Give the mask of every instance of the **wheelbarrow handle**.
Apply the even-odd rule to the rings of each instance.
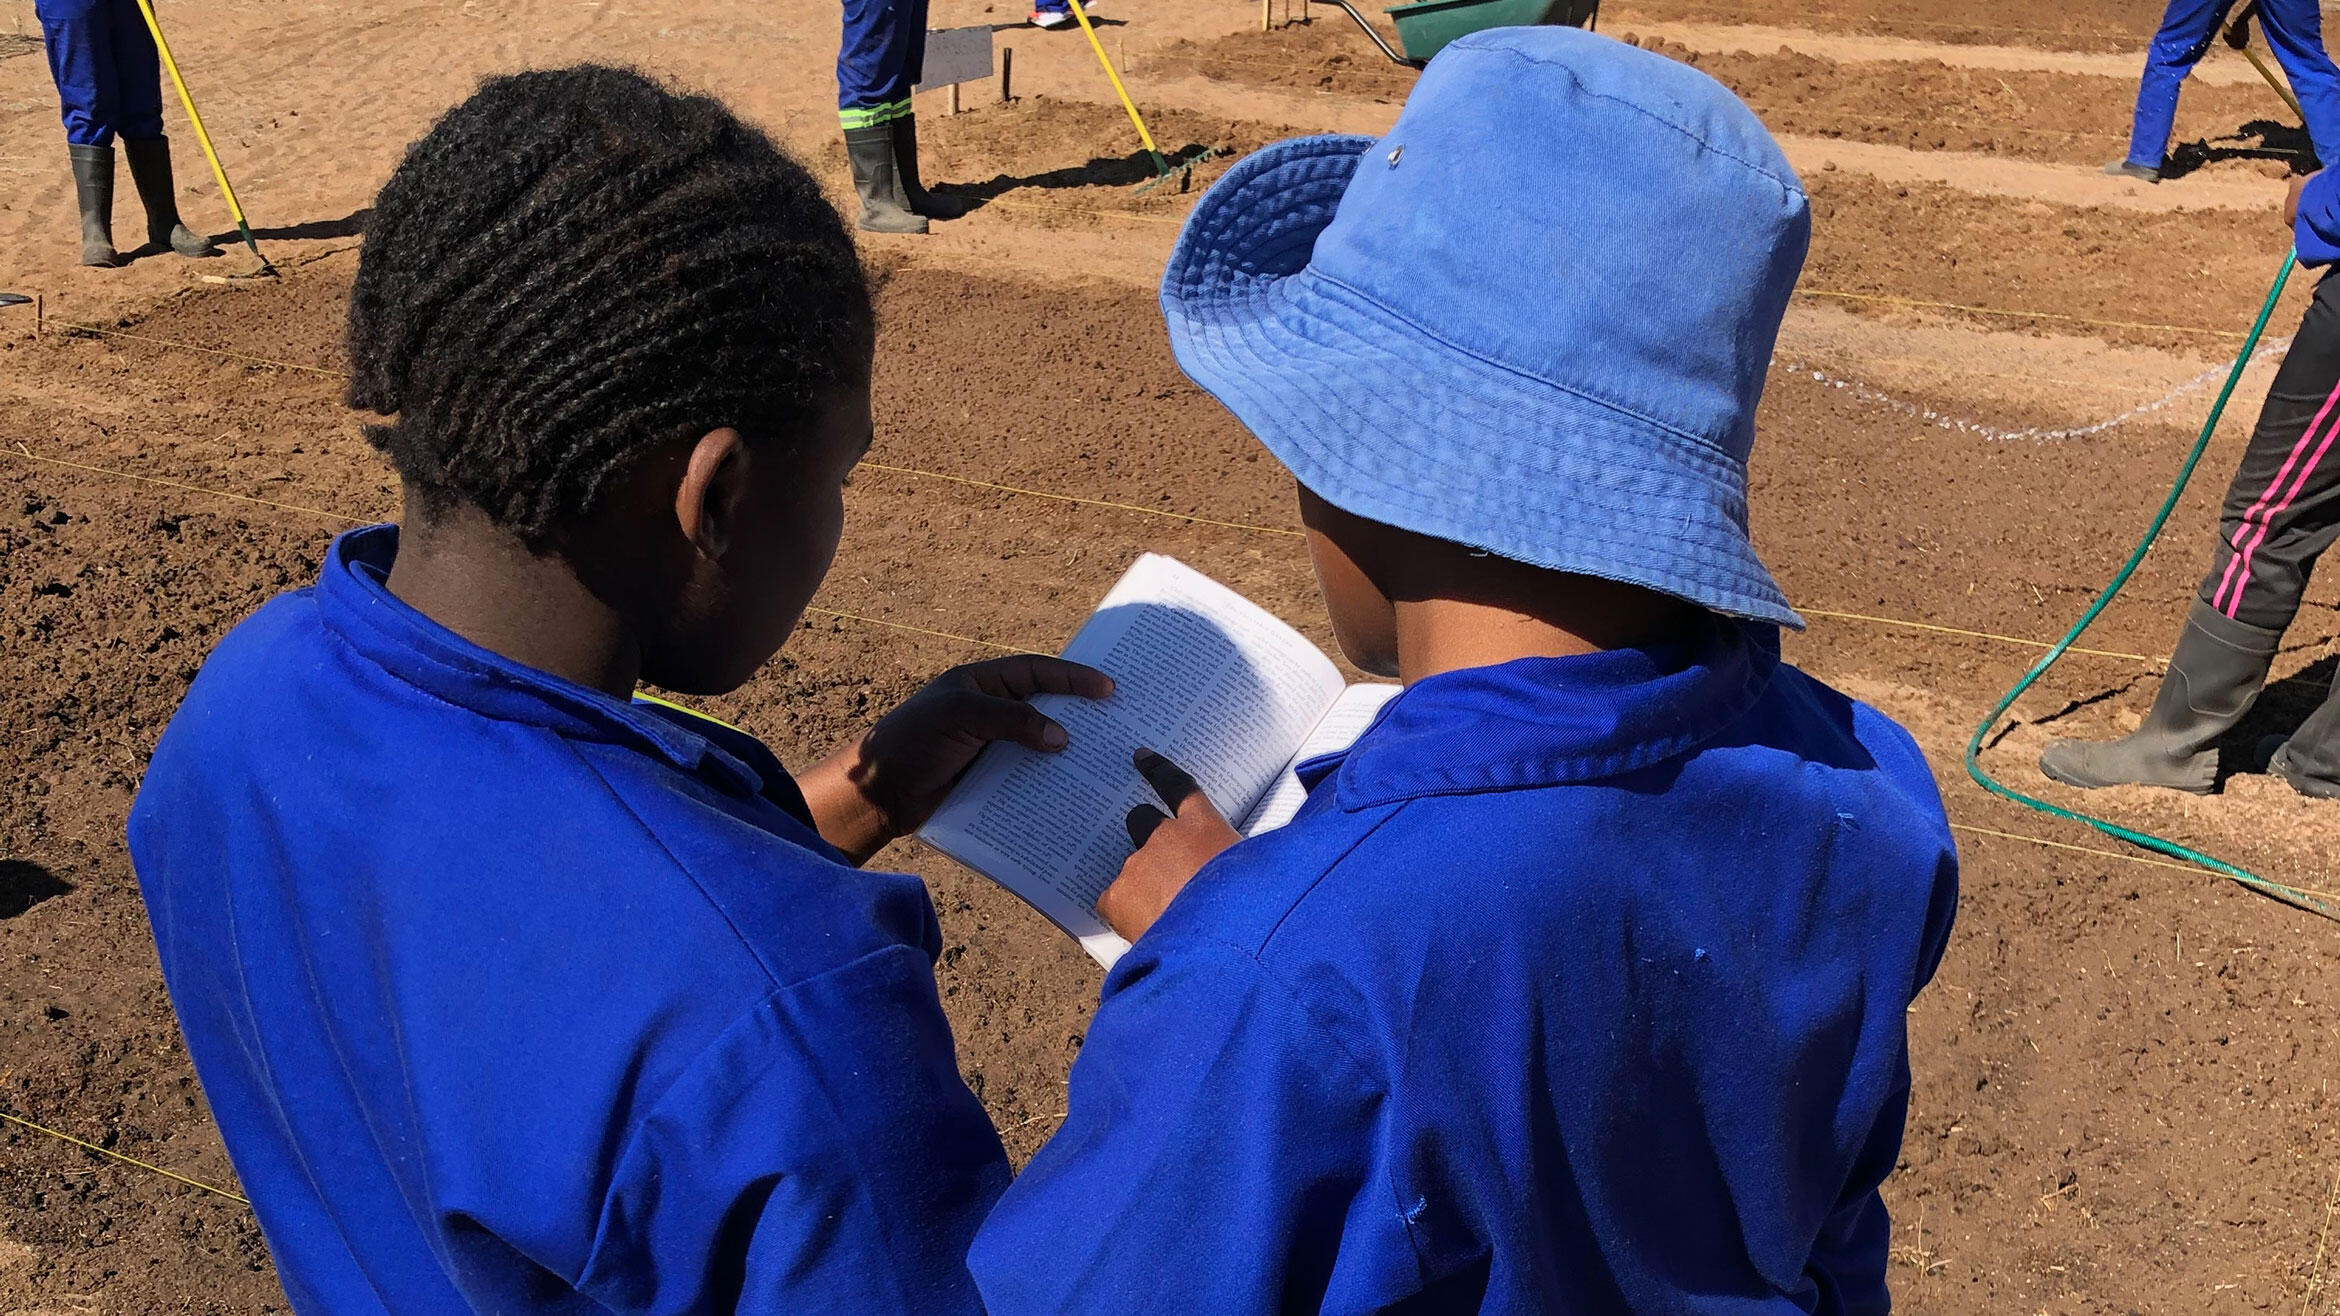
[[[1417,70],[1424,67],[1425,61],[1408,59],[1393,49],[1380,33],[1358,10],[1350,0],[1329,0],[1349,16],[1383,54],[1394,63]]]

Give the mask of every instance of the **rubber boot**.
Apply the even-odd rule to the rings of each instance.
[[[927,191],[920,181],[917,138],[914,115],[905,115],[891,122],[894,163],[902,190],[913,213],[930,219],[949,220],[963,217],[968,211],[967,203],[957,198],[941,196]]]
[[[2268,766],[2271,772],[2287,781],[2300,794],[2323,799],[2340,799],[2340,681],[2324,701],[2274,752]]]
[[[75,180],[82,232],[82,265],[112,269],[126,263],[114,248],[111,231],[115,162],[112,144],[101,146],[70,144],[68,148]]]
[[[2039,766],[2046,775],[2065,784],[2091,789],[2136,783],[2208,795],[2215,790],[2218,755],[2214,742],[2242,719],[2263,686],[2282,633],[2245,625],[2196,600],[2151,709],[2140,728],[2129,736],[2106,742],[2056,740],[2040,755]]]
[[[2126,177],[2149,183],[2157,183],[2162,180],[2158,167],[2136,164],[2123,159],[2104,166],[2101,172],[2109,176]]]
[[[167,137],[141,141],[122,138],[122,147],[146,214],[148,245],[157,248],[166,247],[185,258],[213,257],[221,254],[209,241],[186,227],[177,212],[169,143]]]
[[[844,134],[856,190],[862,203],[857,225],[864,230],[883,233],[923,234],[929,231],[927,221],[911,210],[897,170],[893,130],[889,123],[845,130]]]

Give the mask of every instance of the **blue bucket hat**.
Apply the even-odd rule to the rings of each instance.
[[[1387,137],[1321,136],[1282,141],[1239,162],[1194,206],[1165,272],[1161,298],[1176,359],[1316,495],[1355,515],[1543,567],[1641,585],[1732,616],[1803,626],[1749,542],[1745,486],[1756,409],[1781,318],[1809,243],[1809,210],[1800,182],[1757,117],[1714,79],[1676,61],[1573,28],[1484,30],[1448,45],[1429,65]]]

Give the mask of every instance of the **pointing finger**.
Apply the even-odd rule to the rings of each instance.
[[[1203,792],[1190,774],[1152,750],[1141,748],[1133,755],[1133,761],[1139,773],[1160,798],[1168,805],[1173,813],[1183,813],[1189,802],[1202,796]]]

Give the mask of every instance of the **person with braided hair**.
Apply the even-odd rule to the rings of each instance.
[[[36,0],[35,8],[59,100],[80,215],[83,265],[114,268],[128,263],[114,245],[112,224],[116,141],[119,137],[147,218],[147,248],[193,258],[219,255],[215,246],[183,224],[176,205],[170,147],[163,125],[159,55],[135,0]]]
[[[860,206],[858,226],[867,231],[901,234],[926,234],[929,219],[957,219],[967,212],[966,202],[925,190],[920,180],[912,90],[921,81],[929,0],[842,0],[843,32],[836,66],[839,116]]]
[[[274,599],[220,642],[160,740],[129,819],[130,848],[188,1050],[296,1312],[358,1313],[978,1312],[964,1251],[1009,1174],[998,1136],[960,1075],[934,976],[938,915],[917,877],[860,871],[884,844],[916,827],[988,741],[1061,749],[1066,732],[1026,701],[1037,691],[1103,696],[1103,675],[1053,659],[1020,656],[953,669],[798,777],[750,733],[636,692],[638,682],[709,696],[745,683],[793,631],[839,545],[843,482],[871,440],[872,301],[851,237],[809,173],[719,104],[619,68],[587,66],[493,78],[412,146],[375,203],[349,309],[350,400],[403,485],[403,523],[352,530],[331,543],[315,586]]]

